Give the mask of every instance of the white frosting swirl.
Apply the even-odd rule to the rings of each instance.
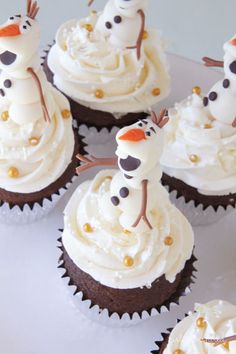
[[[152,231],[146,227],[144,231],[134,228],[128,232],[122,228],[119,219],[122,212],[111,203],[110,185],[117,172],[116,170],[104,170],[97,174],[93,181],[89,181],[79,186],[66,207],[64,221],[63,244],[70,257],[77,266],[96,280],[104,285],[114,288],[126,289],[147,286],[151,286],[152,282],[164,274],[168,282],[173,282],[178,274],[184,267],[186,262],[191,256],[193,248],[193,233],[190,225],[185,218],[170,202],[167,193],[160,183],[155,192],[158,196],[158,202],[152,210]],[[125,256],[131,256],[134,261],[133,267],[126,267],[123,262]],[[173,242],[172,246],[167,246],[164,241],[168,234],[172,236]],[[85,232],[84,227],[88,222],[92,228],[92,232]]]
[[[54,74],[54,82],[56,86],[74,100],[93,109],[110,112],[116,115],[117,119],[122,113],[144,111],[164,98],[169,94],[170,80],[165,56],[163,50],[163,43],[157,31],[153,30],[148,30],[148,38],[143,41],[141,57],[139,61],[137,58],[136,49],[131,49],[121,48],[112,44],[107,36],[97,30],[90,32],[86,30],[85,25],[89,24],[95,28],[101,14],[94,14],[82,20],[72,20],[62,25],[59,29],[56,36],[56,43],[52,48],[48,57],[48,63],[50,68]],[[101,98],[96,98],[95,94],[96,90],[101,90],[105,95]],[[153,88],[160,88],[160,95],[152,95]]]
[[[236,353],[236,341],[228,342],[229,349],[226,349],[223,345],[215,346],[212,344],[202,342],[201,339],[222,339],[236,334],[236,306],[224,301],[216,300],[203,305],[197,304],[195,307],[196,312],[190,315],[177,324],[175,328],[172,331],[169,338],[168,344],[163,354],[173,354],[178,349],[182,350],[185,354],[220,354],[229,353],[233,354]],[[202,328],[197,327],[196,323],[199,318],[203,318],[206,322],[206,326]]]
[[[194,94],[185,100],[175,105],[175,108],[169,110],[170,121],[164,129],[166,133],[166,143],[161,162],[164,172],[171,176],[179,179],[191,186],[197,188],[200,193],[208,195],[224,195],[236,192],[236,129],[226,123],[214,119],[207,107],[203,107],[202,97]],[[190,159],[191,155],[196,155],[197,161],[193,163]]]

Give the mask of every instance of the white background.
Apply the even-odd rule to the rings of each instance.
[[[236,33],[236,24],[235,20],[236,12],[236,0],[149,0],[150,4],[150,10],[147,17],[147,21],[152,25],[160,29],[168,41],[170,51],[199,61],[203,55],[207,54],[212,56],[221,58],[223,54],[222,49],[222,44]],[[41,8],[38,18],[42,26],[42,44],[50,43],[54,37],[56,30],[61,23],[73,17],[83,17],[88,13],[87,0],[38,0]],[[25,7],[26,0],[0,0],[0,23],[4,22],[9,15],[21,12]],[[98,10],[102,8],[106,1],[104,0],[95,0],[93,8]]]

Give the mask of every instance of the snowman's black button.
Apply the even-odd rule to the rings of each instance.
[[[114,206],[118,206],[120,202],[118,197],[114,196],[112,198],[111,196],[111,201]]]
[[[121,16],[115,16],[114,18],[114,22],[117,24],[121,23],[122,21],[122,20]]]
[[[107,29],[111,29],[112,27],[112,26],[111,22],[106,22],[105,25]]]
[[[206,107],[208,104],[208,99],[209,98],[205,97],[203,99],[203,105]]]
[[[212,91],[209,95],[209,100],[211,101],[215,101],[216,100],[218,96],[216,92]]]
[[[11,80],[8,79],[4,81],[4,86],[5,88],[9,88],[13,85],[12,84]]]
[[[5,93],[3,89],[0,89],[0,94],[3,98],[5,95]]]
[[[236,61],[233,61],[230,65],[229,67],[231,72],[234,74],[236,74]]]
[[[129,194],[129,189],[126,187],[122,187],[124,188],[121,188],[119,193],[122,198],[127,198]]]
[[[230,80],[228,79],[224,79],[223,82],[223,86],[226,90],[230,85]]]

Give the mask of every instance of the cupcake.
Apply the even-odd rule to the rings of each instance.
[[[213,222],[235,208],[236,200],[236,105],[235,95],[236,79],[234,69],[236,65],[236,47],[233,39],[225,44],[224,48],[226,53],[224,58],[225,78],[215,84],[207,96],[202,95],[198,86],[193,89],[193,94],[181,102],[176,104],[174,108],[169,110],[170,123],[165,127],[166,135],[166,144],[161,162],[164,170],[163,183],[167,186],[178,206],[186,215],[193,224],[205,224]]]
[[[25,222],[32,221],[42,216],[49,211],[66,188],[67,183],[71,181],[75,173],[75,169],[77,165],[76,154],[78,150],[78,143],[72,128],[72,118],[68,100],[48,82],[40,64],[40,58],[38,54],[40,39],[40,29],[36,19],[39,8],[36,2],[27,1],[27,11],[26,15],[11,16],[5,24],[1,26],[0,32],[0,127],[0,219],[4,222]]]
[[[173,302],[178,302],[179,297],[186,293],[186,289],[192,281],[194,256],[193,255],[193,231],[187,220],[169,200],[168,193],[159,181],[161,174],[159,160],[162,152],[163,134],[161,127],[165,124],[165,118],[153,115],[153,121],[146,119],[124,128],[119,131],[116,137],[117,144],[116,159],[77,156],[85,163],[78,168],[78,174],[92,167],[102,165],[106,166],[118,165],[118,169],[101,170],[92,180],[82,183],[77,189],[70,200],[64,212],[64,230],[62,234],[61,246],[62,254],[60,259],[61,263],[60,267],[66,271],[65,275],[70,278],[69,284],[76,286],[76,292],[82,293],[83,300],[90,299],[91,307],[97,304],[100,310],[106,309],[110,316],[114,313],[121,317],[125,314],[131,318],[135,312],[141,318],[144,310],[150,314],[154,308],[159,312],[162,306],[168,307]]]
[[[145,118],[150,107],[164,99],[169,94],[170,86],[170,80],[165,56],[163,48],[163,42],[158,32],[152,29],[146,31],[145,14],[148,0],[137,0],[128,2],[124,0],[109,0],[102,12],[92,11],[90,15],[82,19],[73,19],[63,24],[59,29],[56,35],[55,43],[50,50],[44,64],[45,71],[49,78],[59,90],[66,94],[71,104],[73,117],[77,119],[78,124],[84,123],[88,126],[93,126],[99,128],[106,127],[110,129],[114,126],[122,127],[135,122],[139,119]]]
[[[171,330],[170,334],[164,335],[164,340],[161,342],[157,342],[158,349],[152,352],[154,354],[191,354],[195,353],[200,354],[236,353],[236,306],[221,300],[214,300],[204,305],[196,304],[194,313],[191,313],[178,323],[173,330]]]

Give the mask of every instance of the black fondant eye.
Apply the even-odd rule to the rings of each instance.
[[[143,127],[143,124],[140,122],[138,125],[139,127]]]
[[[13,17],[12,15],[9,19],[10,21],[11,19],[11,21],[15,19],[14,15]]]
[[[23,29],[27,29],[27,26],[25,25],[24,24]]]
[[[149,132],[146,132],[146,135],[150,137],[151,136],[151,132],[147,131]]]

